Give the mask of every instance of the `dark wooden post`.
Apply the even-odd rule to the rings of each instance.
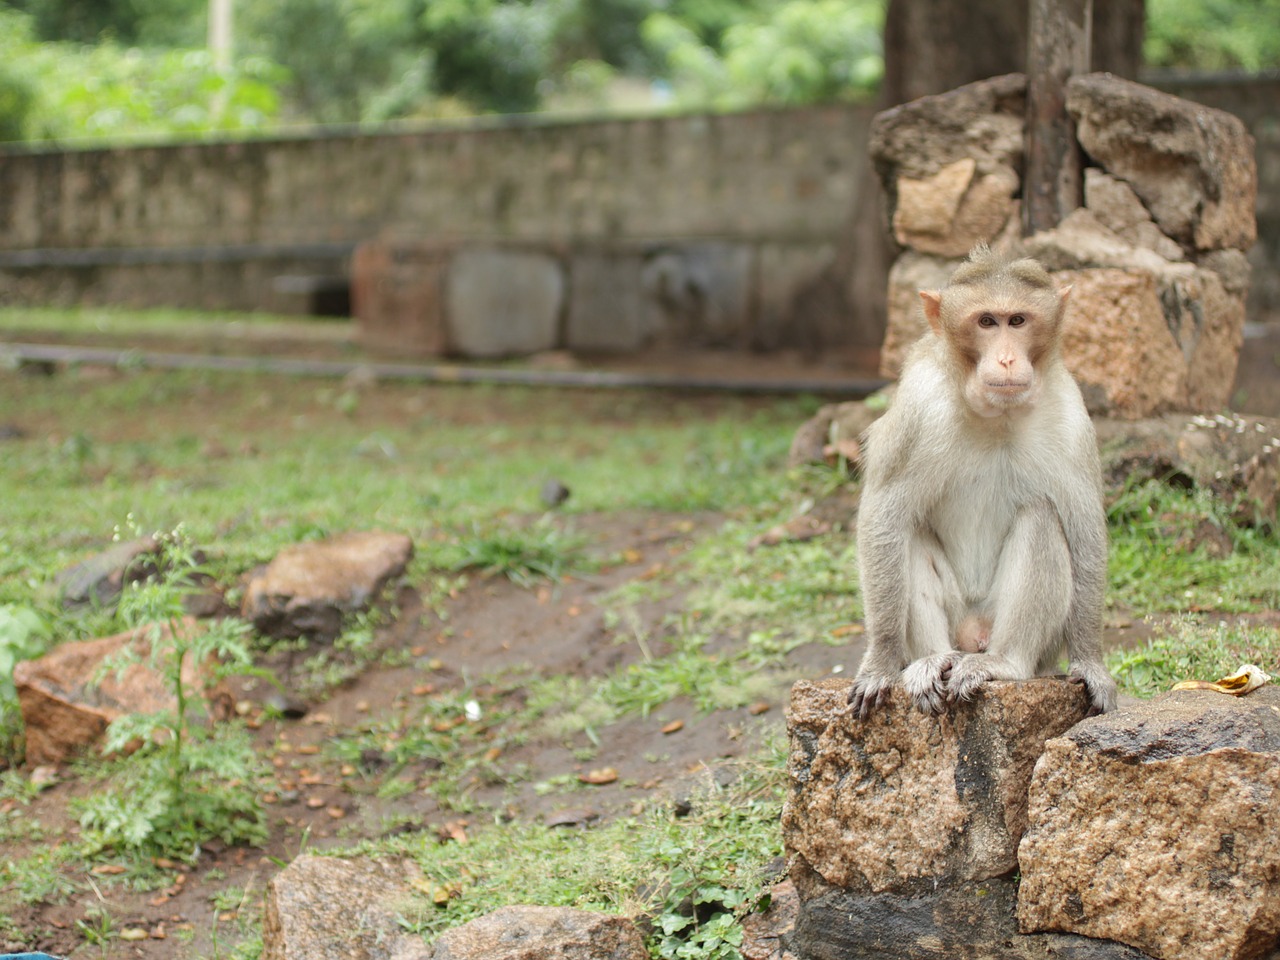
[[[1023,234],[1027,235],[1054,227],[1083,202],[1082,165],[1073,123],[1065,108],[1065,85],[1071,75],[1089,71],[1093,0],[1029,0],[1028,86],[1023,197]]]

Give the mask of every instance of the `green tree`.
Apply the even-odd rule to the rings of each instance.
[[[1147,0],[1147,33],[1143,53],[1148,65],[1170,68],[1196,70],[1240,70],[1255,72],[1280,67],[1280,0]]]

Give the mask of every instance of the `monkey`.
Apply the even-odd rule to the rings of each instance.
[[[1093,714],[1115,708],[1117,686],[1101,660],[1101,625],[1108,549],[1100,465],[1093,428],[1078,387],[1061,359],[1061,325],[1070,287],[1059,289],[1039,262],[999,255],[980,243],[940,291],[919,291],[928,329],[909,353],[892,406],[866,433],[856,540],[868,644],[848,699],[854,713],[865,718],[900,681],[915,708],[939,714],[951,703],[972,699],[985,681],[1025,679],[1054,671],[1065,646],[1071,680],[1085,685]]]

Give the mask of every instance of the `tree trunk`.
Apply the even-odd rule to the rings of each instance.
[[[1075,125],[1065,108],[1066,84],[1072,75],[1089,72],[1093,0],[1031,0],[1030,37],[1028,47],[1028,79],[1022,214],[1024,236],[1056,227],[1065,216],[1083,204],[1082,157],[1075,136]]]

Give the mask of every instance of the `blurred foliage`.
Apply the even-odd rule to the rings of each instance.
[[[142,135],[261,130],[273,124],[280,110],[278,93],[285,74],[278,66],[260,58],[243,58],[226,74],[219,73],[206,49],[122,47],[109,40],[91,46],[67,42],[39,42],[34,39],[31,17],[0,7],[0,140],[34,140],[82,137],[113,139]]]
[[[732,109],[767,103],[797,104],[859,98],[875,91],[883,72],[881,34],[887,0],[236,0],[235,11],[236,65],[220,76],[204,51],[208,0],[0,0],[0,139],[97,138],[271,129],[289,123],[370,123],[494,111],[615,108],[627,98],[638,104],[672,101],[683,107]],[[1280,0],[1147,0],[1146,59],[1161,68],[1262,70],[1280,67]]]
[[[1144,46],[1144,59],[1152,67],[1191,70],[1239,70],[1255,72],[1280,68],[1280,0],[1146,0],[1147,34]]]

